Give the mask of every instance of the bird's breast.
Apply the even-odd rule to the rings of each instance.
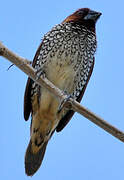
[[[62,58],[58,59],[56,55],[55,57],[50,60],[48,64],[44,67],[44,69],[46,76],[52,83],[63,91],[65,91],[69,94],[71,94],[73,92],[74,80],[75,73],[73,67],[70,63],[70,61],[69,57],[65,59],[66,58],[60,59]],[[59,105],[59,103],[58,99],[54,96],[45,88],[41,88],[40,106],[39,110],[39,114],[43,114],[41,115],[45,117],[40,119],[51,119],[52,124],[53,128],[53,130],[56,125],[57,121],[59,121],[59,119],[57,119],[57,113]]]
[[[71,63],[69,62],[71,62],[70,57],[61,58],[57,58],[56,55],[50,62],[47,66],[46,71],[46,75],[49,80],[56,86],[62,90],[67,92],[70,93],[73,89],[73,83],[75,74],[74,69]]]

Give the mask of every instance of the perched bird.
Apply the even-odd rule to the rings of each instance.
[[[94,64],[94,53],[95,53],[97,44],[96,39],[95,25],[101,13],[91,10],[88,8],[81,8],[68,17],[61,23],[52,28],[49,32],[45,34],[41,43],[37,51],[33,61],[33,66],[37,71],[40,76],[42,74],[56,86],[68,95],[74,96],[72,97],[79,102],[81,101],[92,72]],[[57,133],[62,130],[66,125],[72,117],[74,113],[72,110],[68,110],[64,108],[58,113],[58,109],[60,104],[56,98],[45,88],[41,87],[28,77],[25,93],[24,100],[24,116],[25,120],[28,120],[31,113],[31,136],[29,144],[26,152],[25,159],[25,170],[27,175],[31,176],[37,171],[41,164],[43,159],[48,142],[56,129]]]

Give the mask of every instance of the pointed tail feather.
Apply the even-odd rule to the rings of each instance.
[[[30,140],[26,153],[25,158],[25,171],[28,176],[30,176],[34,175],[34,174],[39,168],[42,162],[45,152],[48,141],[44,143],[42,147],[41,148],[37,153],[33,153],[32,150],[32,145]]]

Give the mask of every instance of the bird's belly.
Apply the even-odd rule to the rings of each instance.
[[[68,61],[60,62],[62,61],[53,60],[49,65],[48,64],[46,69],[45,67],[45,72],[48,79],[56,86],[62,90],[68,92],[66,93],[70,94],[73,92],[74,78],[74,74],[75,74],[72,66],[70,65],[69,65]],[[59,103],[58,99],[49,92],[46,88],[42,88],[41,90],[40,107],[40,114],[41,114],[45,117],[41,119],[45,119],[53,121],[53,126],[55,126],[57,120],[58,122],[59,120],[57,114],[58,108],[60,103]]]
[[[60,59],[54,58],[54,60],[53,58],[47,67],[46,74],[48,79],[56,86],[62,90],[68,92],[66,93],[71,93],[73,91],[73,87],[74,77],[75,73],[73,67],[70,63],[70,58],[64,59]]]
[[[35,144],[35,140],[37,139],[37,142],[41,143],[41,138],[39,137],[43,137],[44,141],[48,140],[49,139],[52,132],[54,131],[62,117],[64,113],[64,110],[57,114],[60,103],[57,98],[46,89],[47,88],[42,87],[41,90],[41,95],[39,105],[36,112],[33,117],[32,130],[32,140],[34,147],[34,152],[36,152],[38,151],[38,147],[36,148],[34,144]],[[68,92],[66,93],[71,94],[73,92],[74,80],[74,73],[75,75],[73,68],[69,63],[68,61],[61,62],[54,59],[54,60],[49,63],[44,70],[47,78],[56,86],[62,90]],[[38,130],[37,133],[35,133],[33,132],[37,130]]]

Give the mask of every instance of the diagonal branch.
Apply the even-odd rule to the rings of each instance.
[[[37,79],[37,74],[36,76],[35,69],[31,66],[30,65],[30,61],[19,56],[14,53],[7,48],[1,43],[0,44],[0,56],[2,56],[7,59],[14,64],[25,73],[32,79],[37,82],[40,86],[43,86],[49,90],[50,92],[51,93],[61,101],[65,101],[63,100],[67,97],[66,95],[62,93],[62,91],[51,83],[48,79],[40,77],[41,78]],[[107,122],[90,111],[82,106],[76,101],[72,99],[71,99],[64,105],[79,113],[97,125],[109,133],[123,142],[124,142],[124,132],[121,131]]]

